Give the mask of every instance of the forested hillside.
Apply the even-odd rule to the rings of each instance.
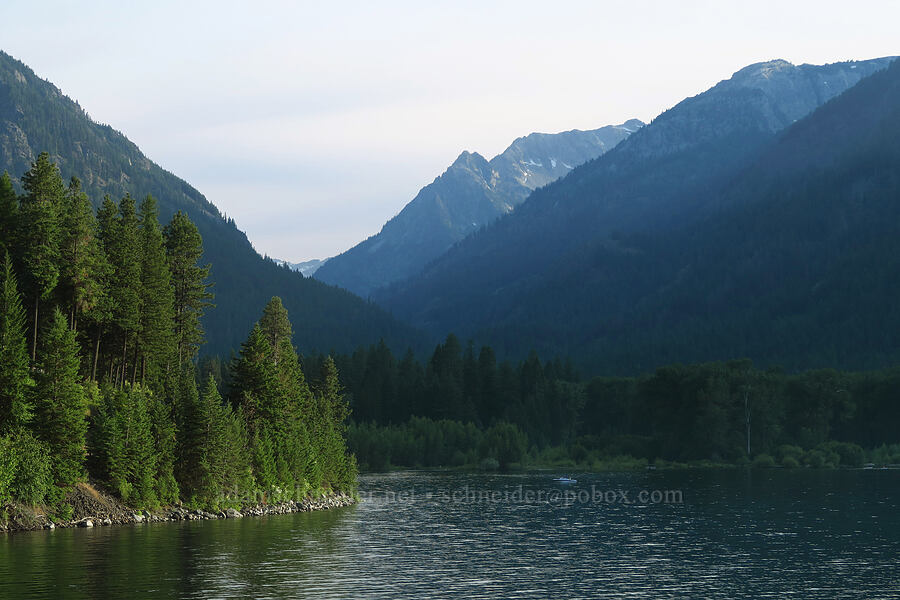
[[[416,278],[378,297],[387,307],[435,331],[451,329],[493,344],[501,356],[519,356],[530,347],[545,355],[570,355],[591,372],[632,374],[673,362],[749,357],[762,364],[780,364],[793,368],[828,366],[855,368],[885,366],[896,359],[898,346],[888,336],[875,334],[892,315],[888,299],[893,292],[888,230],[896,220],[890,148],[896,67],[880,73],[858,91],[851,85],[891,63],[889,58],[865,62],[796,67],[782,61],[751,66],[703,94],[684,101],[602,157],[532,195],[516,212],[465,240]],[[803,116],[846,88],[853,89],[804,121]],[[853,304],[849,290],[868,290],[864,304]],[[836,113],[844,113],[840,125],[826,123]],[[863,194],[863,211],[854,210]]]
[[[77,177],[66,184],[47,153],[41,153],[21,178],[24,194],[17,195],[7,174],[0,177],[0,508],[12,502],[49,506],[57,519],[68,519],[73,507],[65,499],[72,486],[90,479],[118,495],[128,506],[150,508],[182,501],[197,507],[220,509],[259,502],[301,499],[314,492],[352,491],[356,486],[355,459],[345,451],[344,434],[348,408],[341,395],[336,367],[329,357],[321,361],[319,373],[308,384],[292,341],[293,329],[279,297],[270,299],[232,364],[229,390],[221,390],[211,377],[197,385],[194,362],[206,335],[200,321],[211,308],[210,266],[203,263],[203,240],[195,224],[180,210],[162,227],[155,199],[148,195],[138,203],[127,194],[117,202],[107,197],[96,214]]]
[[[382,337],[399,347],[420,346],[421,335],[376,307],[344,291],[304,277],[259,256],[232,219],[227,219],[199,191],[145,157],[137,146],[119,132],[90,118],[85,110],[50,83],[37,77],[29,67],[0,51],[0,173],[7,170],[17,191],[23,190],[19,176],[27,171],[40,152],[46,151],[58,166],[64,179],[77,175],[94,207],[99,208],[106,194],[118,199],[129,193],[137,199],[151,193],[157,200],[161,220],[166,221],[179,210],[190,217],[204,239],[204,260],[214,265],[210,278],[215,282],[217,310],[206,315],[204,323],[208,333],[203,353],[226,354],[237,349],[253,322],[253,314],[273,296],[280,295],[291,313],[300,316],[295,325],[296,340],[305,348],[349,350],[361,343],[370,343]]]

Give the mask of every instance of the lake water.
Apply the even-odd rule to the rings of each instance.
[[[662,598],[900,598],[900,471],[726,471],[690,470],[578,475],[578,484],[554,484],[551,474],[478,475],[451,473],[402,473],[362,476],[361,505],[324,512],[255,518],[0,534],[0,598]]]

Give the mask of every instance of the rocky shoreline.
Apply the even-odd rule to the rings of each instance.
[[[279,515],[292,513],[324,510],[352,505],[357,502],[353,496],[343,493],[334,493],[321,498],[308,498],[298,502],[292,501],[270,504],[258,504],[243,507],[239,510],[232,508],[215,512],[186,508],[182,506],[166,507],[155,511],[135,510],[127,507],[111,496],[101,493],[88,484],[78,484],[69,494],[66,501],[73,509],[72,519],[54,520],[39,508],[10,505],[2,508],[7,516],[6,522],[0,521],[0,532],[7,532],[62,528],[87,527],[199,520],[230,519],[254,516]]]

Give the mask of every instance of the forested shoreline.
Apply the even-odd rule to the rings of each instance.
[[[757,368],[748,360],[663,367],[639,377],[598,377],[582,380],[569,361],[543,361],[534,353],[520,363],[498,362],[490,346],[463,345],[451,334],[423,365],[409,351],[398,361],[384,343],[358,349],[354,354],[334,356],[353,414],[347,441],[365,470],[382,470],[392,467],[551,467],[602,470],[677,464],[836,467],[858,467],[868,462],[878,465],[900,464],[900,440],[895,425],[900,417],[900,368],[863,372],[818,370],[796,373]],[[304,358],[304,365],[316,366],[324,357],[314,355]]]
[[[18,195],[6,173],[0,182],[0,509],[13,503],[47,507],[48,513],[65,520],[72,512],[65,497],[78,482],[96,482],[134,508],[151,508],[178,503],[209,509],[304,499],[311,495],[355,491],[356,459],[346,451],[344,440],[348,407],[342,396],[334,362],[326,358],[309,382],[301,369],[287,313],[278,297],[272,299],[231,365],[231,386],[222,390],[211,377],[197,382],[196,356],[204,338],[200,317],[213,307],[209,265],[199,264],[204,250],[198,228],[180,211],[165,226],[160,225],[155,200],[149,195],[138,204],[128,194],[117,202],[107,196],[96,213],[75,176],[66,184],[47,153],[42,153],[22,177],[23,195]]]
[[[328,493],[354,493],[358,458],[364,469],[455,467],[502,469],[533,466],[599,469],[679,464],[834,467],[900,463],[900,446],[893,425],[899,417],[900,368],[858,374],[826,370],[797,373],[757,369],[748,361],[668,366],[639,377],[582,379],[568,360],[543,360],[534,353],[521,362],[498,361],[491,346],[464,345],[451,333],[424,362],[410,349],[398,360],[384,341],[350,354],[297,354],[288,315],[279,298],[271,298],[239,351],[228,360],[197,356],[204,339],[201,317],[214,307],[209,265],[201,264],[203,249],[199,231],[180,211],[165,226],[159,223],[155,199],[106,198],[96,213],[76,177],[66,185],[45,152],[22,178],[24,193],[18,195],[7,174],[0,179],[0,503],[42,506],[61,519],[71,511],[65,498],[74,485],[90,480],[137,509],[178,504],[214,510],[251,504],[299,500]]]

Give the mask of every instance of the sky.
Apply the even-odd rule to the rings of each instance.
[[[492,158],[517,138],[528,133],[591,129],[636,118],[648,121],[684,98],[701,92],[748,64],[777,58],[813,64],[900,54],[900,2],[892,1],[622,1],[520,1],[240,2],[191,0],[142,2],[2,0],[0,48],[23,62],[81,104],[96,121],[112,125],[131,139],[155,162],[191,183],[243,229],[260,253],[292,261],[333,256],[373,234],[466,149]]]

